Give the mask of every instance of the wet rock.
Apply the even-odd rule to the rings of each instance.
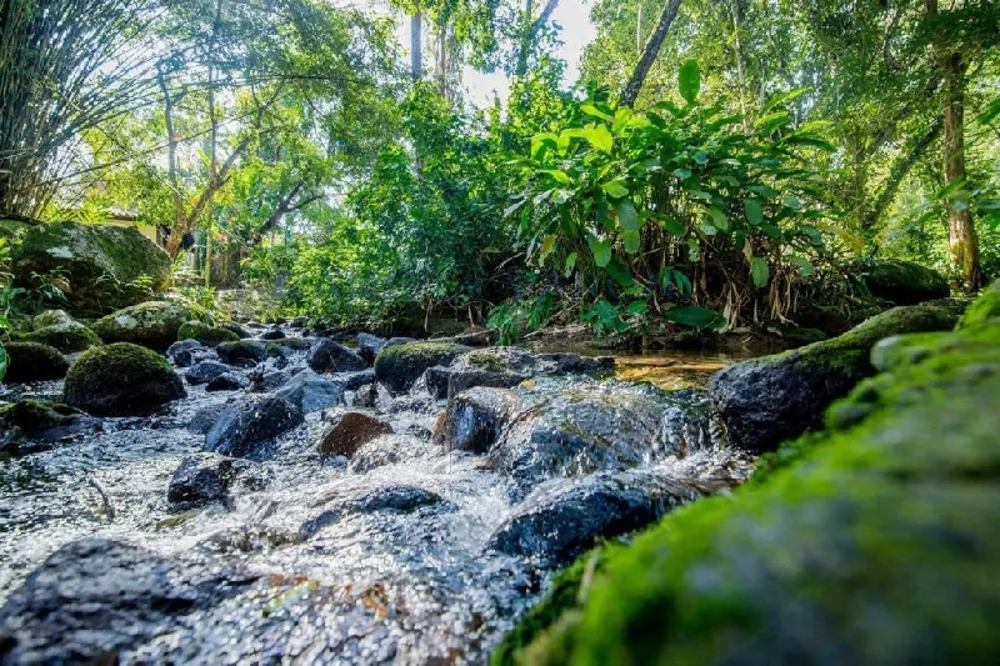
[[[199,362],[186,371],[185,378],[188,384],[195,385],[206,384],[214,379],[230,372],[232,367],[217,361],[206,360]]]
[[[361,412],[349,411],[335,416],[330,426],[323,435],[318,446],[318,450],[325,455],[352,457],[362,445],[381,435],[393,433],[392,425]]]
[[[429,457],[434,453],[427,442],[412,435],[400,435],[382,435],[371,440],[360,447],[351,458],[349,466],[350,470],[356,473],[366,473],[379,467]]]
[[[139,302],[147,292],[120,287],[143,277],[151,278],[153,292],[159,292],[167,286],[171,272],[171,261],[167,254],[133,227],[59,222],[32,226],[12,255],[16,281],[20,286],[31,287],[31,274],[46,275],[57,270],[66,276],[65,297],[71,309],[96,314],[107,312],[111,308],[122,308]]]
[[[65,379],[64,394],[66,403],[94,415],[103,416],[119,416],[144,415],[169,402],[184,397],[185,393],[181,379],[163,357],[150,350],[128,343],[116,343],[88,350],[72,365]]]
[[[345,404],[350,407],[369,409],[375,409],[378,404],[379,398],[378,388],[376,382],[372,382],[359,387],[353,391],[349,392],[345,392]]]
[[[85,326],[76,322],[70,322],[44,327],[23,335],[18,339],[28,342],[35,342],[53,347],[65,355],[83,351],[92,347],[102,344],[101,340],[95,333]]]
[[[369,366],[360,355],[329,338],[316,342],[309,351],[307,357],[307,363],[314,371],[322,373],[334,373],[364,370]]]
[[[206,449],[215,452],[234,457],[248,456],[258,451],[267,442],[301,424],[304,420],[302,411],[299,407],[278,396],[248,396],[228,405],[222,412],[218,420],[206,435]]]
[[[410,343],[393,346],[386,346],[379,354],[375,362],[375,371],[378,381],[385,385],[394,395],[407,392],[427,369],[436,366],[447,365],[460,354],[470,349],[466,347],[450,343]]]
[[[386,411],[391,414],[403,414],[408,413],[424,415],[431,415],[438,411],[438,406],[435,400],[429,395],[406,395],[393,398]]]
[[[186,458],[174,473],[168,486],[167,500],[180,510],[226,500],[229,495],[230,488],[240,479],[247,485],[256,489],[262,487],[266,482],[253,462],[214,454],[202,454]]]
[[[66,325],[78,323],[77,321],[63,310],[47,310],[35,316],[32,320],[32,330],[37,331],[49,327]]]
[[[228,372],[211,379],[206,385],[204,389],[208,392],[216,392],[235,391],[244,389],[249,386],[249,381],[239,375]]]
[[[332,378],[346,390],[356,390],[364,386],[370,385],[375,382],[375,375],[373,369],[367,369],[359,372],[339,373]]]
[[[318,516],[303,523],[299,532],[300,539],[307,539],[324,527],[338,521],[346,515],[358,513],[370,513],[382,511],[389,511],[399,513],[410,513],[422,508],[432,506],[440,510],[454,509],[454,506],[447,502],[438,494],[419,487],[405,484],[382,486],[356,497],[340,501],[336,507],[323,512]]]
[[[286,333],[279,328],[275,327],[266,330],[260,335],[260,339],[270,341],[282,340],[287,337]]]
[[[180,368],[190,367],[203,360],[213,360],[218,358],[216,353],[198,341],[189,339],[176,342],[169,347],[166,352],[167,358],[176,366]]]
[[[47,449],[58,443],[75,439],[84,435],[98,432],[102,429],[100,421],[87,416],[82,412],[66,405],[45,400],[25,399],[8,405],[0,406],[0,454],[11,456],[26,455]]]
[[[127,543],[104,539],[88,539],[67,544],[55,552],[14,591],[0,610],[0,642],[4,663],[33,664],[106,663],[116,655],[170,631],[184,616],[209,608],[242,591],[257,579],[255,575],[223,568],[208,569],[169,560]]]
[[[433,437],[434,441],[441,444],[446,451],[466,451],[477,454],[485,454],[499,438],[503,428],[510,420],[521,404],[515,392],[505,389],[477,387],[460,393],[450,400],[447,410],[440,420]]]
[[[253,367],[258,363],[264,361],[268,355],[264,343],[251,340],[242,340],[238,342],[226,342],[219,344],[216,348],[216,352],[225,363],[239,367]]]
[[[486,456],[496,470],[511,477],[525,490],[546,477],[584,475],[602,471],[625,470],[700,451],[716,449],[726,445],[725,432],[718,414],[705,394],[696,391],[667,392],[648,384],[632,384],[614,381],[547,379],[538,379],[535,387],[515,390],[523,405]]]
[[[237,323],[230,322],[228,323],[222,324],[222,328],[230,331],[237,335],[239,339],[244,340],[252,337],[252,334],[243,327]]]
[[[386,344],[388,340],[368,333],[359,333],[356,337],[359,355],[366,360],[369,364],[373,364],[376,357]]]
[[[277,390],[276,395],[283,398],[296,405],[305,413],[312,413],[338,405],[343,402],[344,388],[342,384],[325,378],[309,369],[305,369],[296,374]]]
[[[195,340],[207,347],[213,347],[223,342],[235,342],[241,339],[237,334],[225,328],[212,326],[196,320],[192,320],[184,323],[178,330],[178,340],[182,341],[187,340]]]
[[[856,269],[856,273],[863,281],[872,295],[899,305],[912,305],[949,297],[950,289],[947,280],[939,272],[916,263],[897,259],[881,260],[872,259],[860,263]]]
[[[432,437],[433,433],[429,428],[417,423],[409,423],[404,430],[404,434],[406,434],[422,440],[428,440]]]
[[[66,375],[69,368],[69,364],[60,351],[50,346],[34,342],[9,342],[5,346],[8,358],[8,366],[4,381],[11,383],[17,383],[58,379]]]
[[[561,565],[569,564],[577,556],[593,547],[601,539],[608,539],[634,531],[655,521],[675,507],[704,495],[704,486],[667,476],[655,471],[637,470],[598,474],[578,482],[559,481],[528,498],[512,517],[506,520],[491,537],[487,547],[515,557],[531,558]]]
[[[301,367],[291,368],[285,368],[271,371],[267,371],[267,367],[259,367],[247,374],[251,382],[251,390],[257,392],[264,392],[273,391],[280,388],[288,383],[292,378],[307,369]]]
[[[451,336],[450,341],[454,343],[471,347],[489,347],[496,343],[499,337],[498,331],[490,329],[486,330],[476,331]]]
[[[118,311],[101,319],[94,323],[93,330],[105,343],[127,342],[158,351],[164,351],[177,341],[179,330],[184,323],[195,318],[193,310],[184,304],[168,301],[148,301]]]
[[[208,433],[219,419],[221,415],[228,406],[228,403],[218,403],[201,408],[196,412],[188,426],[188,431],[192,433],[204,435]]]
[[[709,389],[720,407],[735,444],[751,452],[772,451],[783,441],[820,427],[824,410],[835,400],[844,396],[861,380],[874,374],[875,369],[870,362],[870,350],[881,339],[903,333],[945,330],[954,327],[957,317],[946,309],[927,306],[908,306],[891,309],[866,321],[842,336],[778,355],[764,357],[737,364],[718,373],[711,380]]]

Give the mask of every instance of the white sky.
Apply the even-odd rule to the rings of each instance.
[[[590,9],[588,0],[561,0],[552,16],[552,22],[562,27],[558,37],[563,43],[556,52],[557,57],[568,62],[563,84],[570,85],[576,82],[579,74],[579,62],[583,49],[594,37],[596,32],[590,21]],[[495,93],[505,105],[508,93],[508,78],[501,72],[485,74],[466,67],[463,73],[463,85],[467,91],[466,98],[471,104],[481,107],[491,104]],[[410,38],[409,29],[409,19],[400,15],[397,19],[396,36],[403,49],[408,63]],[[390,11],[381,0],[351,0],[352,4],[366,6],[382,12]],[[428,61],[427,48],[425,44],[425,66]]]

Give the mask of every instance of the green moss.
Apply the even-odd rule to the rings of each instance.
[[[36,432],[56,427],[69,425],[78,420],[81,412],[66,405],[42,400],[26,399],[0,408],[0,423],[5,428],[17,427],[26,432]]]
[[[47,327],[78,323],[74,319],[62,310],[47,310],[34,317],[32,321],[32,326],[33,330],[39,330]]]
[[[180,340],[193,339],[207,346],[215,346],[224,342],[239,342],[240,338],[236,333],[220,327],[215,327],[196,320],[192,320],[184,323],[178,330],[177,339]]]
[[[10,342],[5,345],[9,364],[5,378],[6,382],[13,383],[59,379],[66,374],[69,364],[59,350],[47,345],[34,342]]]
[[[982,291],[979,296],[966,311],[958,323],[958,328],[970,328],[1000,321],[1000,280],[998,280]]]
[[[583,608],[555,603],[528,616],[497,653],[494,663],[553,664],[615,664],[820,663],[835,654],[837,663],[909,664],[923,662],[931,654],[935,663],[994,663],[1000,656],[1000,640],[992,621],[1000,607],[1000,586],[995,584],[1000,538],[994,527],[1000,519],[1000,327],[995,325],[941,335],[915,337],[932,351],[891,364],[891,371],[865,381],[829,412],[836,428],[797,440],[763,461],[759,476],[732,496],[704,499],[674,512],[602,563]],[[518,654],[509,648],[530,642],[529,648]],[[838,419],[837,412],[852,414],[845,422]]]
[[[498,373],[505,372],[509,369],[507,361],[499,355],[491,353],[487,351],[470,354],[468,357],[468,363],[474,367],[489,371]]]
[[[947,297],[950,291],[947,281],[939,272],[916,263],[900,260],[869,260],[858,264],[857,271],[873,295],[900,304],[913,304]]]
[[[51,346],[66,354],[76,353],[101,344],[101,339],[87,327],[77,323],[71,323],[46,327],[21,336],[22,340],[44,344]]]
[[[177,340],[179,330],[183,324],[195,318],[195,314],[191,308],[181,303],[169,301],[149,301],[120,310],[97,321],[93,327],[94,332],[107,343],[128,342],[160,351],[164,350]]]
[[[129,343],[116,343],[88,350],[71,366],[67,374],[64,389],[65,403],[96,415],[119,416],[145,413],[169,401],[184,396],[184,390],[180,379],[164,357],[146,348]]]

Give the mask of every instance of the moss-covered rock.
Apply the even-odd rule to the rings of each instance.
[[[418,342],[392,346],[388,346],[379,353],[375,361],[375,371],[377,380],[387,386],[391,392],[398,394],[409,390],[419,377],[429,368],[440,365],[447,365],[460,354],[472,349],[466,346],[449,343]]]
[[[165,288],[170,277],[171,261],[164,251],[134,228],[109,225],[90,225],[71,222],[34,225],[25,235],[13,258],[16,280],[20,285],[31,286],[31,273],[46,274],[57,270],[67,276],[68,286],[65,294],[72,310],[98,314],[137,303],[147,294],[149,289],[158,292]],[[148,280],[148,290],[139,287],[139,279]]]
[[[857,264],[856,273],[864,282],[871,294],[899,305],[909,305],[948,297],[950,290],[947,280],[939,272],[916,263],[897,259],[888,260],[866,260]]]
[[[561,578],[553,597],[529,615],[494,655],[494,664],[738,664],[829,663],[899,665],[918,663],[996,663],[1000,658],[1000,636],[993,625],[1000,608],[1000,585],[996,581],[996,562],[1000,561],[1000,536],[994,528],[1000,518],[1000,326],[992,324],[941,335],[915,337],[933,353],[899,360],[890,371],[862,383],[829,413],[833,429],[792,442],[786,461],[770,467],[766,480],[744,486],[731,497],[706,499],[671,514],[628,546],[607,548],[595,567],[587,555]]]
[[[267,349],[263,342],[253,340],[241,340],[230,342],[224,342],[217,345],[216,350],[219,356],[225,363],[242,367],[252,367],[267,358]]]
[[[1000,280],[998,280],[982,291],[979,296],[963,315],[958,324],[958,328],[970,328],[990,323],[1000,323]]]
[[[722,411],[734,443],[742,448],[756,452],[773,451],[782,441],[821,427],[824,410],[835,400],[844,396],[861,380],[874,374],[875,370],[870,361],[870,350],[878,341],[893,335],[914,332],[949,330],[958,318],[950,309],[922,305],[897,307],[875,316],[839,337],[780,354],[750,360],[727,368],[712,378],[709,388]]]
[[[239,342],[240,338],[236,333],[224,328],[209,325],[197,320],[193,320],[184,323],[178,330],[178,340],[185,340],[189,339],[198,341],[204,345],[213,347],[224,342]]]
[[[98,416],[122,416],[146,414],[171,401],[186,396],[182,382],[165,358],[150,350],[131,343],[114,343],[87,351],[72,365],[66,377],[64,395],[66,404]]]
[[[59,379],[66,375],[69,364],[61,352],[53,347],[35,342],[9,342],[5,346],[8,357],[8,367],[4,382],[15,383]]]
[[[103,344],[101,340],[92,330],[79,323],[71,322],[42,328],[20,336],[23,341],[35,342],[48,345],[57,349],[64,354],[70,354],[82,351]]]
[[[105,343],[128,342],[162,352],[178,340],[179,330],[183,324],[195,318],[196,313],[189,307],[181,303],[169,301],[149,301],[120,310],[97,321],[92,328]]]
[[[78,323],[75,319],[62,310],[47,310],[35,316],[32,320],[32,330],[39,330],[53,326],[57,326]]]

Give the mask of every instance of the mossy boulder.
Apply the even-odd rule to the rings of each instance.
[[[69,367],[69,363],[57,348],[35,342],[10,342],[5,344],[6,351],[8,358],[8,367],[4,380],[9,383],[17,383],[58,379],[65,376]]]
[[[237,342],[241,339],[237,334],[225,328],[212,326],[197,320],[193,320],[184,323],[178,330],[178,340],[195,340],[206,346],[213,347],[224,342]]]
[[[1000,323],[1000,280],[998,280],[982,291],[979,296],[965,312],[959,321],[958,328],[971,328],[991,323]]]
[[[868,260],[857,264],[856,271],[863,281],[872,295],[892,302],[898,305],[910,305],[945,298],[949,295],[950,289],[947,280],[939,272],[916,263],[902,260]]]
[[[82,351],[102,344],[102,340],[90,329],[82,324],[75,322],[71,322],[42,328],[20,336],[23,341],[35,342],[48,345],[57,349],[64,354],[70,354]]]
[[[90,225],[67,221],[35,225],[27,231],[13,257],[15,280],[23,286],[31,286],[31,273],[46,274],[57,270],[67,277],[68,285],[65,295],[72,310],[94,314],[99,314],[134,304],[148,296],[148,291],[159,292],[165,288],[170,277],[171,263],[168,255],[153,242],[142,235],[136,228],[108,225]],[[148,289],[139,288],[139,279],[148,280]]]
[[[441,365],[448,365],[460,354],[471,350],[471,348],[451,343],[416,342],[412,343],[384,347],[376,358],[374,366],[377,380],[385,385],[392,393],[397,394],[408,391],[420,376],[429,368]]]
[[[47,310],[35,316],[32,320],[32,330],[39,330],[53,326],[57,326],[78,323],[77,321],[63,310]]]
[[[734,365],[716,374],[710,381],[709,389],[721,410],[734,444],[752,452],[772,451],[783,441],[819,427],[823,424],[823,412],[833,401],[843,397],[860,381],[874,374],[875,368],[870,361],[870,351],[877,342],[890,336],[904,333],[948,330],[954,327],[957,317],[951,309],[923,305],[897,307],[871,318],[839,337],[780,354],[755,359]]]
[[[177,341],[180,328],[185,323],[195,318],[196,313],[189,307],[181,303],[170,301],[148,301],[115,312],[98,320],[92,328],[105,343],[127,342],[158,351],[164,351]]]
[[[627,546],[616,544],[584,557],[558,578],[553,595],[530,613],[494,654],[493,664],[675,664],[679,665],[744,664],[987,664],[1000,662],[1000,635],[994,626],[1000,603],[995,564],[1000,560],[1000,445],[1000,325],[973,332],[965,329],[932,338],[939,342],[931,355],[898,364],[889,372],[863,382],[829,413],[833,429],[789,443],[793,455],[759,481],[748,484],[729,497],[702,500],[672,513]]]
[[[66,377],[64,395],[66,404],[97,416],[125,416],[147,414],[167,403],[185,396],[185,391],[180,378],[164,357],[146,348],[130,343],[114,343],[109,345],[93,348],[83,354],[71,367]]]
[[[238,340],[240,341],[224,342],[217,345],[216,351],[219,356],[226,364],[243,367],[252,367],[267,358],[268,353],[265,344],[259,341],[251,340]]]

